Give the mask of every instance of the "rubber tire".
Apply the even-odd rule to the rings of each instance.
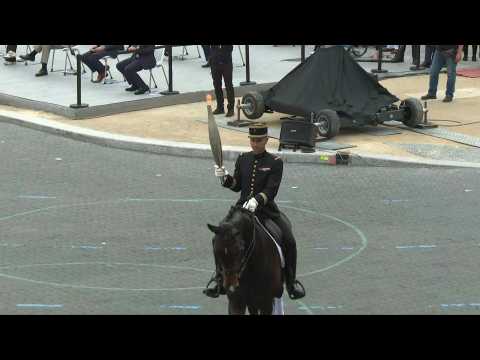
[[[337,112],[329,109],[318,111],[317,116],[323,116],[327,119],[328,127],[326,134],[321,134],[319,128],[319,134],[329,139],[333,138],[339,134],[340,129],[341,125],[339,116],[338,116]]]
[[[402,102],[403,106],[408,109],[408,117],[401,122],[405,125],[412,128],[421,123],[422,124],[424,111],[422,103],[418,99],[414,98],[408,98]]]
[[[242,108],[243,113],[248,119],[253,120],[260,118],[264,114],[265,110],[265,104],[263,96],[259,92],[253,91],[243,96],[242,100],[242,104],[248,103],[252,104],[252,110],[247,112]]]
[[[350,50],[351,54],[356,58],[360,58],[365,55],[368,49],[367,46],[359,46],[357,47],[352,47]]]

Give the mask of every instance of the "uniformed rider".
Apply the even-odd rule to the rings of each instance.
[[[289,221],[286,217],[278,208],[274,200],[282,181],[283,169],[283,163],[282,159],[267,152],[266,147],[268,140],[268,127],[264,124],[258,123],[249,127],[249,135],[252,151],[238,156],[233,176],[229,174],[225,167],[218,168],[215,164],[215,176],[221,179],[222,186],[230,189],[235,192],[241,192],[241,196],[236,205],[241,206],[256,214],[259,219],[271,218],[281,229],[285,253],[285,271],[286,289],[291,299],[300,299],[306,295],[302,285],[296,279],[296,267],[297,255],[296,244]],[[215,298],[226,293],[223,287],[221,273],[216,262],[216,273],[209,283],[204,291],[205,295]],[[208,288],[211,283],[215,284],[213,288]]]

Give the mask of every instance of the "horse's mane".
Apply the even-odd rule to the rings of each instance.
[[[220,224],[221,227],[224,226],[232,225],[240,221],[245,217],[243,216],[241,218],[239,217],[234,216],[238,214],[242,215],[250,215],[249,211],[240,206],[236,205],[237,206],[232,206],[229,211],[225,218],[224,218]]]

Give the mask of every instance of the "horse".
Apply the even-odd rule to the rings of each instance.
[[[223,278],[223,286],[226,290],[228,301],[228,314],[233,315],[245,315],[247,307],[250,315],[271,315],[274,309],[274,299],[281,299],[283,292],[283,282],[282,261],[276,245],[266,233],[262,225],[257,222],[255,215],[239,206],[233,206],[223,221],[217,226],[207,224],[208,228],[215,234],[213,240],[214,255]],[[281,235],[277,227],[277,237]]]

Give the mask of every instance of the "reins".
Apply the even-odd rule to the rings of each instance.
[[[248,248],[244,258],[242,260],[238,276],[239,280],[240,279],[253,253],[253,251],[256,241],[256,223],[254,214],[249,214],[250,217],[252,221],[253,227],[253,231],[252,240],[249,247]]]

